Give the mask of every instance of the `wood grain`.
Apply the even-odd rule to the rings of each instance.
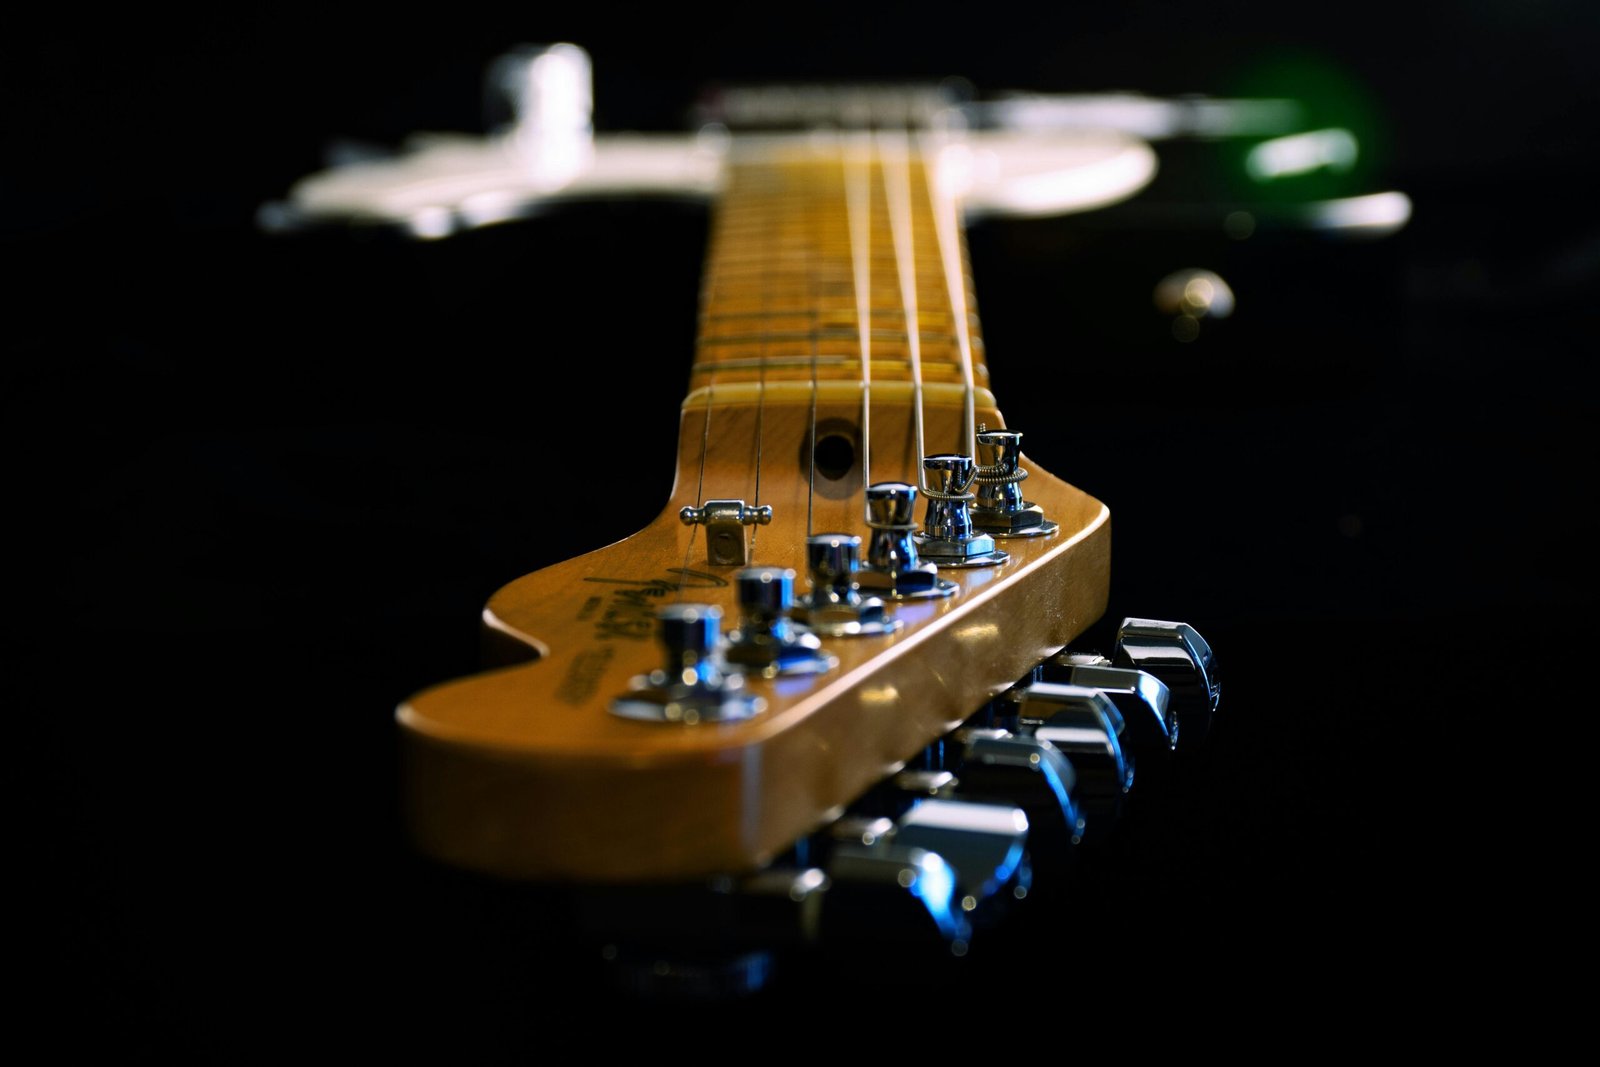
[[[961,586],[954,599],[898,606],[905,627],[895,636],[827,640],[841,667],[818,678],[750,682],[768,709],[747,722],[685,726],[623,720],[607,710],[634,677],[662,664],[654,632],[654,609],[673,600],[717,604],[734,623],[733,568],[708,565],[703,530],[682,525],[677,510],[712,498],[771,505],[773,523],[753,530],[753,563],[794,567],[803,577],[807,532],[867,533],[862,514],[863,481],[918,480],[910,372],[887,336],[870,406],[870,440],[862,440],[863,391],[855,296],[818,283],[839,276],[842,191],[824,188],[840,165],[803,157],[736,166],[717,221],[702,308],[702,332],[691,391],[682,411],[675,487],[663,514],[636,536],[516,580],[494,595],[485,612],[485,649],[501,669],[426,690],[402,705],[408,821],[423,851],[453,864],[508,877],[584,881],[659,880],[750,870],[767,862],[1080,633],[1104,611],[1109,577],[1109,516],[1102,504],[1031,463],[1026,490],[1062,528],[1054,537],[1004,541],[1013,559],[998,567],[943,572]],[[928,453],[956,450],[966,436],[963,387],[927,377],[921,393]],[[935,334],[953,321],[947,289],[923,281],[918,265],[924,350],[944,359]],[[801,279],[793,290],[745,281],[759,246],[783,249],[771,264]],[[832,434],[857,458],[842,470],[818,471],[812,461],[814,440]],[[760,362],[797,330],[806,353],[797,375]],[[974,394],[978,422],[1004,425],[991,396],[980,387]],[[723,343],[734,314],[746,314],[759,337]],[[809,358],[826,344],[838,347],[827,371]],[[978,321],[964,317],[975,344]]]

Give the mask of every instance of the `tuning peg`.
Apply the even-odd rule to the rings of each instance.
[[[632,691],[611,703],[611,711],[620,717],[645,721],[690,724],[747,718],[765,709],[765,700],[744,691],[742,678],[737,673],[724,673],[717,665],[715,654],[720,638],[721,609],[711,604],[673,604],[658,611],[658,636],[666,652],[664,669],[634,679]]]
[[[1041,506],[1023,499],[1019,483],[1028,477],[1028,471],[1020,466],[1020,432],[1009,430],[991,430],[981,426],[976,435],[979,465],[974,481],[978,487],[976,500],[971,507],[972,522],[978,528],[996,537],[1022,537],[1047,536],[1057,531],[1059,525],[1045,518]]]
[[[846,534],[816,534],[807,539],[807,558],[812,590],[796,606],[795,612],[813,631],[828,637],[877,635],[893,633],[903,625],[902,621],[887,614],[882,600],[875,597],[862,598],[856,579],[859,568],[860,537]]]
[[[1126,617],[1119,628],[1112,660],[1115,665],[1147,671],[1167,685],[1178,723],[1178,752],[1192,752],[1204,739],[1210,727],[1220,696],[1216,659],[1208,643],[1187,623]]]
[[[966,913],[974,913],[984,902],[1012,895],[1012,889],[1027,882],[1025,851],[1029,823],[1023,809],[1011,805],[930,799],[919,801],[896,822],[892,839],[895,845],[921,848],[941,855],[956,872],[959,906]]]
[[[1072,795],[1076,779],[1075,770],[1065,754],[1048,741],[998,730],[968,730],[958,734],[964,741],[957,794],[960,799],[1012,803],[1024,810],[1030,827],[1029,849],[1037,868],[1059,872],[1086,826]]]
[[[879,844],[870,846],[846,843],[836,847],[826,870],[832,886],[823,901],[822,927],[827,937],[911,940],[944,945],[954,955],[965,955],[971,928],[958,902],[956,873],[941,855],[919,848]]]
[[[866,489],[867,524],[872,530],[865,564],[859,576],[860,586],[885,599],[900,600],[946,597],[956,593],[957,583],[939,578],[937,564],[920,561],[914,536],[916,525],[914,517],[917,488],[911,484],[890,482],[872,485]]]
[[[795,624],[787,616],[793,605],[793,581],[796,573],[789,568],[755,567],[740,571],[734,580],[741,613],[740,627],[729,635],[729,644],[724,653],[725,659],[740,668],[768,677],[822,673],[837,665],[837,658],[823,651],[819,637]]]
[[[1088,687],[1104,693],[1120,712],[1124,725],[1118,739],[1125,752],[1137,764],[1141,792],[1147,791],[1150,779],[1159,776],[1170,759],[1178,738],[1178,720],[1167,685],[1147,671],[1111,666],[1109,659],[1094,653],[1063,652],[1042,664],[1036,674],[1037,681]]]
[[[1099,690],[1080,686],[1039,682],[1022,691],[1018,726],[1040,741],[1048,742],[1066,755],[1078,776],[1074,793],[1084,812],[1087,833],[1102,840],[1120,812],[1121,805],[1133,782],[1134,768],[1125,758],[1117,736],[1123,732],[1123,718],[1108,696]]]
[[[941,567],[969,567],[995,565],[1007,561],[1009,554],[996,548],[993,536],[974,530],[970,509],[974,495],[969,490],[978,473],[971,456],[957,454],[942,454],[924,457],[923,464],[928,502],[924,523],[924,532],[915,536],[913,540],[924,556]]]

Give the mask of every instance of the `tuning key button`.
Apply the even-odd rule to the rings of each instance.
[[[774,567],[755,567],[739,571],[735,581],[741,616],[739,629],[730,634],[724,658],[740,669],[767,677],[822,673],[837,665],[837,658],[823,651],[819,637],[787,618],[793,606],[794,570]]]
[[[1063,653],[1040,666],[1039,681],[1088,687],[1104,692],[1121,714],[1125,726],[1118,738],[1124,750],[1138,765],[1143,793],[1148,777],[1159,772],[1170,759],[1178,737],[1178,719],[1166,685],[1148,671],[1112,667],[1104,657],[1075,653]]]
[[[1107,695],[1097,689],[1040,682],[1023,691],[1019,715],[1020,726],[1038,740],[1047,742],[1066,754],[1077,774],[1077,787],[1073,795],[1079,799],[1084,812],[1087,834],[1101,840],[1113,825],[1133,781],[1134,769],[1124,755],[1117,736],[1124,731],[1122,715]]]
[[[970,914],[991,898],[1007,896],[1017,884],[1026,882],[1025,846],[1029,824],[1024,810],[1010,805],[941,800],[921,800],[897,821],[893,839],[895,845],[921,848],[941,855],[956,872],[959,907]]]
[[[664,669],[633,679],[631,692],[612,701],[611,713],[634,720],[692,725],[696,723],[744,719],[765,709],[765,700],[745,692],[741,676],[720,670],[715,654],[720,638],[721,609],[711,604],[673,604],[658,611],[658,635],[667,655]]]
[[[813,535],[807,539],[807,560],[812,590],[796,605],[795,613],[811,630],[828,637],[881,635],[896,632],[904,623],[887,613],[882,599],[862,596],[857,581],[859,567],[860,538],[853,535],[834,533]]]
[[[1029,847],[1035,866],[1043,871],[1059,871],[1084,831],[1084,821],[1072,794],[1077,777],[1067,756],[1048,741],[994,730],[963,731],[965,746],[959,774],[960,786],[956,795],[961,799],[1015,804],[1026,813],[1030,829]]]
[[[887,938],[943,946],[948,952],[960,955],[967,951],[970,925],[960,905],[955,871],[941,855],[923,849],[882,843],[867,846],[848,842],[835,848],[826,870],[832,886],[823,901],[822,928],[824,938],[845,942],[857,938],[880,940]]]
[[[1170,699],[1179,723],[1178,752],[1191,752],[1206,738],[1217,707],[1220,693],[1216,660],[1208,643],[1189,624],[1149,619],[1126,618],[1119,627],[1116,647],[1112,657],[1115,665],[1149,671],[1170,689]]]

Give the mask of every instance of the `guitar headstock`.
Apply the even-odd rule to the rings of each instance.
[[[313,176],[295,189],[293,217],[392,223],[425,238],[516,216],[563,197],[665,191],[717,196],[690,389],[680,409],[675,482],[665,509],[636,535],[516,579],[492,596],[482,616],[489,671],[424,690],[401,705],[408,824],[422,851],[451,865],[514,880],[584,884],[768,880],[803,898],[829,881],[909,890],[949,943],[965,945],[963,910],[984,896],[1025,889],[1024,840],[1041,862],[1109,823],[1132,782],[1134,754],[1154,777],[1176,748],[1179,722],[1203,724],[1215,702],[1214,669],[1196,634],[1152,626],[1145,642],[1121,641],[1109,660],[1064,651],[1107,607],[1110,523],[1106,506],[1029,459],[991,392],[962,229],[966,210],[1078,211],[1130,194],[1154,173],[1149,146],[1121,130],[973,130],[941,94],[903,88],[723,93],[719,117],[690,138],[589,138],[582,54],[565,45],[508,62],[497,76],[524,87],[519,122],[490,139],[428,140],[398,159]],[[787,863],[818,832],[834,841],[826,874]],[[639,354],[591,352],[599,389]],[[729,132],[747,112],[763,120],[760,134]],[[900,801],[865,801],[888,787]]]

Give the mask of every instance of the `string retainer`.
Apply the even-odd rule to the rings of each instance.
[[[714,566],[748,566],[750,561],[747,528],[754,525],[768,525],[772,519],[771,505],[751,506],[740,500],[707,500],[702,507],[686,506],[679,511],[680,521],[687,526],[704,525],[707,531],[707,563]]]

